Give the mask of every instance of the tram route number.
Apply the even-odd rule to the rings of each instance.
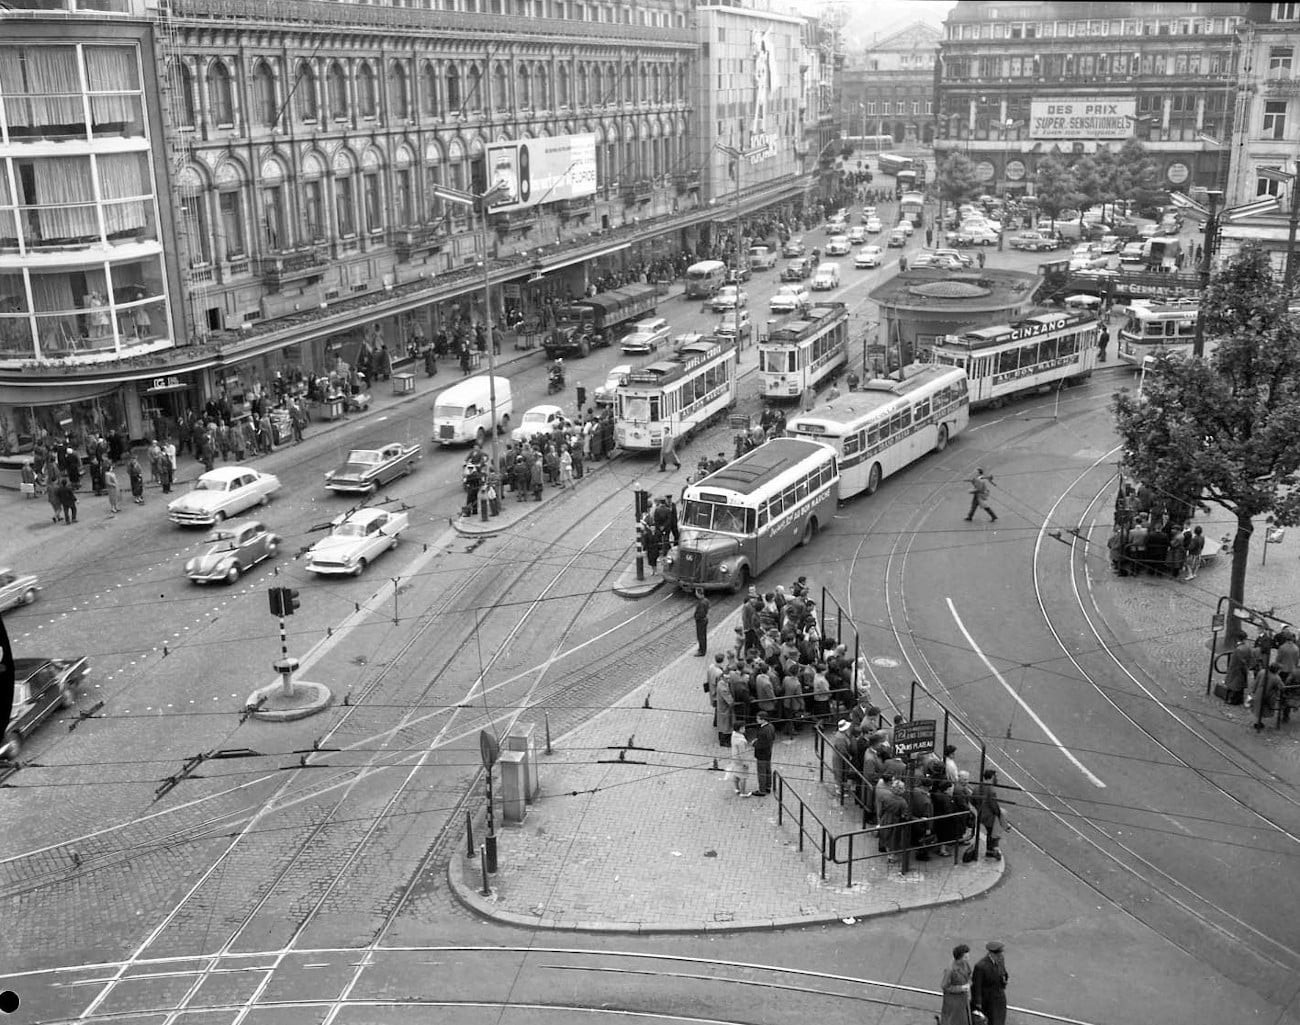
[[[937,736],[937,720],[916,720],[906,723],[898,724],[894,729],[894,754],[909,758],[915,755],[934,750]]]

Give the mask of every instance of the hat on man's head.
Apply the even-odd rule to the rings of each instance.
[[[1001,941],[990,941],[986,943],[986,950],[991,953],[1001,953],[1005,947]]]
[[[840,720],[838,723],[838,732],[847,732],[851,727],[851,723],[847,720]]]

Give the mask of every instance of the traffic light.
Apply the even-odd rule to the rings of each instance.
[[[283,610],[283,615],[291,615],[300,607],[299,592],[297,589],[289,588],[281,588],[281,606]]]
[[[270,613],[274,616],[284,616],[282,593],[284,589],[277,587],[272,587],[268,591]]]

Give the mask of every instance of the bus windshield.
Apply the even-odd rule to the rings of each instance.
[[[755,528],[755,510],[734,506],[729,506],[695,500],[686,500],[681,525],[692,527],[735,533],[751,533]]]

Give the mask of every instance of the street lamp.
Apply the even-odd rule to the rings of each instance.
[[[440,185],[433,186],[433,194],[443,201],[477,210],[479,215],[479,243],[483,269],[483,290],[485,333],[489,373],[489,394],[491,429],[491,472],[499,477],[500,469],[497,438],[498,428],[495,383],[495,346],[493,331],[488,248],[487,215],[489,206],[509,190],[500,183],[481,195]]]

